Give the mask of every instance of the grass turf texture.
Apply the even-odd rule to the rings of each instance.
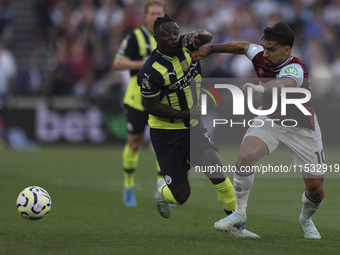
[[[141,153],[140,166],[136,173],[136,187],[138,208],[126,208],[122,202],[122,192],[121,147],[50,147],[33,152],[6,150],[0,151],[1,166],[0,175],[0,254],[183,254],[338,254],[340,247],[339,241],[340,231],[340,205],[338,195],[340,191],[339,179],[330,179],[325,182],[326,197],[321,209],[314,217],[314,221],[322,236],[322,240],[305,240],[297,222],[301,207],[301,195],[304,188],[302,179],[256,179],[248,202],[248,229],[260,235],[262,239],[252,240],[243,240],[231,238],[227,233],[218,232],[213,229],[214,222],[225,216],[218,202],[214,188],[207,179],[191,179],[192,195],[185,205],[175,207],[169,219],[163,219],[158,215],[153,198],[155,187],[154,153],[145,148]],[[29,221],[21,217],[16,210],[16,199],[22,189],[33,185],[41,186],[48,191],[52,199],[52,209],[50,214],[40,221]],[[288,150],[280,149],[262,161],[274,164],[291,163]],[[221,154],[226,164],[235,162],[238,148],[222,149]],[[328,164],[339,163],[339,148],[329,148],[325,150]]]

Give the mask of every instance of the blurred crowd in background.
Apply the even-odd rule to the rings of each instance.
[[[144,0],[31,0],[31,6],[35,21],[32,33],[36,34],[37,43],[47,52],[48,57],[43,59],[32,51],[24,65],[18,65],[10,46],[15,39],[13,33],[17,17],[13,1],[7,0],[0,0],[0,97],[10,93],[24,95],[72,95],[88,98],[99,103],[106,95],[123,93],[126,78],[125,73],[113,70],[112,61],[124,36],[144,23]],[[166,0],[168,15],[177,20],[182,34],[189,32],[197,28],[205,28],[213,34],[213,42],[218,43],[236,40],[250,41],[261,44],[261,40],[263,29],[280,21],[288,23],[295,32],[295,44],[293,48],[293,54],[301,59],[306,65],[311,78],[317,78],[322,81],[314,88],[314,96],[325,96],[340,95],[340,30],[340,0],[223,0]],[[246,57],[227,54],[215,54],[203,61],[203,71],[204,77],[255,77],[251,62]]]

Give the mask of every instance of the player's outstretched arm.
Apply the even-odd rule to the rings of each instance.
[[[280,93],[280,89],[284,87],[296,87],[297,85],[295,80],[287,77],[282,77],[284,78],[270,80],[266,83],[262,83],[258,85],[256,85],[251,83],[247,83],[243,85],[239,88],[246,94],[249,87],[252,89],[252,93],[255,94],[266,94],[271,95],[273,88],[277,88],[278,89],[278,93]]]
[[[134,70],[140,70],[143,65],[145,61],[143,60],[134,60],[124,59],[119,57],[115,57],[114,61],[113,62],[113,68],[117,70],[127,70],[125,69]]]
[[[200,115],[200,111],[199,107],[195,106],[195,108],[190,110],[177,110],[169,106],[160,103],[160,96],[155,96],[157,97],[147,98],[143,98],[144,100],[144,105],[146,109],[147,112],[152,115],[163,118],[174,119],[183,119],[198,118]]]
[[[198,50],[191,53],[191,56],[193,60],[200,60],[205,58],[214,53],[223,53],[242,54],[246,54],[247,51],[250,44],[249,42],[243,41],[235,41],[226,43],[219,44],[215,44],[205,45],[201,46]]]

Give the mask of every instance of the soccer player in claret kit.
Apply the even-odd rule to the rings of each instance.
[[[188,172],[192,165],[208,166],[213,165],[223,166],[217,149],[199,120],[200,114],[197,97],[192,91],[197,91],[196,86],[200,85],[201,79],[201,73],[199,61],[193,61],[190,56],[191,52],[212,39],[212,34],[202,28],[183,36],[179,34],[178,24],[166,15],[157,19],[154,24],[155,38],[157,45],[157,49],[153,51],[150,57],[143,66],[138,75],[138,84],[141,88],[145,107],[149,115],[149,120],[151,140],[164,178],[157,182],[158,190],[156,201],[158,210],[162,217],[169,218],[171,211],[171,204],[181,205],[187,201],[191,191],[188,176]],[[217,191],[218,200],[228,215],[235,209],[235,199],[231,182],[225,173],[221,172],[207,176]],[[234,237],[258,237],[245,229],[234,227],[231,232]]]
[[[306,164],[315,165],[325,164],[321,132],[311,99],[302,106],[309,111],[310,115],[306,115],[294,105],[287,106],[287,115],[281,115],[281,106],[280,96],[278,96],[278,107],[273,113],[267,116],[258,116],[258,120],[272,119],[274,124],[265,121],[263,127],[249,128],[245,135],[241,146],[236,165],[238,170],[234,175],[234,189],[236,200],[236,208],[234,213],[215,223],[214,228],[229,231],[232,226],[246,226],[246,208],[250,190],[254,181],[254,173],[240,170],[246,167],[253,166],[259,159],[274,151],[282,143],[290,148],[294,164],[301,169],[306,188],[302,195],[302,208],[299,220],[299,224],[304,233],[304,238],[320,239],[321,237],[311,218],[319,208],[324,198],[323,185],[324,172],[310,172],[302,167]],[[294,39],[294,33],[286,23],[278,23],[265,29],[262,39],[262,46],[246,42],[231,42],[220,44],[202,46],[198,51],[192,53],[192,58],[196,60],[205,58],[212,53],[223,53],[244,54],[251,60],[259,80],[259,85],[247,83],[240,87],[245,94],[251,88],[252,93],[263,93],[262,110],[268,110],[272,105],[272,92],[274,87],[278,89],[287,87],[296,87],[311,90],[307,72],[303,63],[297,58],[291,55]],[[284,119],[293,119],[297,125],[293,127],[285,127],[279,123]],[[298,98],[300,95],[292,95],[292,98]]]
[[[136,29],[125,37],[121,44],[113,64],[115,69],[119,70],[130,69],[130,80],[123,100],[125,111],[127,118],[127,127],[128,137],[122,154],[124,174],[124,188],[123,201],[126,206],[132,207],[137,206],[135,195],[135,190],[134,173],[138,165],[140,149],[144,139],[144,132],[148,119],[148,115],[145,110],[140,93],[140,89],[137,83],[137,75],[139,70],[156,47],[156,43],[153,37],[153,23],[157,17],[164,16],[165,10],[165,4],[163,0],[149,0],[144,4],[145,14],[145,25]],[[160,171],[158,164],[156,162],[157,172],[157,180],[161,178]]]

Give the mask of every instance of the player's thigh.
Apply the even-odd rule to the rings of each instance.
[[[240,151],[238,157],[237,164],[238,166],[247,165],[252,165],[256,163],[259,159],[269,154],[275,150],[278,146],[280,142],[277,137],[279,136],[277,129],[269,124],[272,122],[269,122],[262,119],[266,116],[260,116],[254,119],[262,120],[263,126],[257,127],[250,127],[246,132],[240,147]]]
[[[207,130],[200,123],[194,127],[190,127],[190,162],[193,166],[197,165],[202,166],[214,165],[219,164],[217,165],[222,165],[222,163],[218,153],[218,150],[210,136]]]
[[[245,166],[249,165],[249,166],[253,165],[260,159],[265,156],[269,153],[269,150],[267,144],[260,138],[256,136],[249,136],[245,137],[240,147],[240,151],[238,156],[237,163],[238,166]]]
[[[128,105],[124,105],[127,121],[126,127],[128,132],[128,134],[137,135],[144,134],[144,131],[148,121],[148,115],[146,111],[143,111],[137,110],[132,107]]]
[[[171,191],[172,190],[184,184],[188,179],[188,171],[190,168],[189,162],[190,146],[190,136],[188,130],[169,130],[151,129],[150,131],[151,139],[162,174]]]

